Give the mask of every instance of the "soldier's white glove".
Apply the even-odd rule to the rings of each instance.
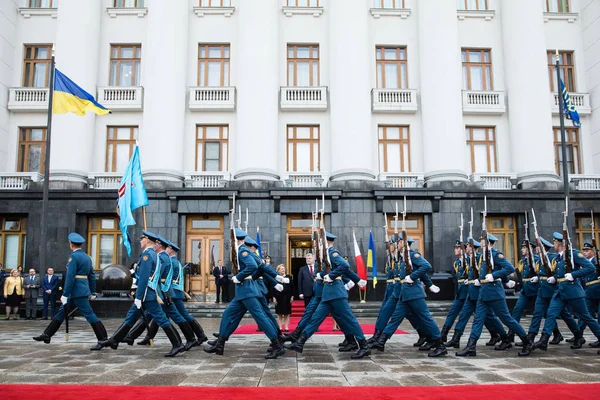
[[[300,299],[304,299],[304,295],[302,294],[300,294],[299,297]]]
[[[133,269],[130,269],[130,272],[132,276],[133,276],[135,272],[135,268],[131,268]]]
[[[477,278],[474,283],[475,286],[477,287],[481,286],[481,284],[479,280]]]
[[[411,275],[407,275],[405,278],[405,282],[410,284],[414,283],[414,282],[410,276]]]
[[[285,283],[284,280],[286,279],[281,275],[276,275],[275,280],[280,283]]]
[[[367,284],[367,281],[362,279],[357,283],[360,288],[364,288]]]
[[[348,283],[344,285],[346,291],[349,291],[351,288],[349,286],[350,281],[349,283],[348,281]]]
[[[322,280],[322,277],[320,272],[316,274],[315,277],[316,279],[321,280]]]
[[[283,285],[278,283],[278,285],[277,283],[274,287],[277,291],[282,292],[283,290]]]
[[[566,273],[565,275],[565,279],[567,279],[569,281],[574,281],[574,279],[571,273]]]
[[[549,277],[547,280],[547,281],[549,284],[553,284],[557,282],[556,281],[555,277]]]
[[[64,296],[61,296],[60,300],[63,305],[64,305],[68,302],[68,298],[63,295]]]
[[[468,279],[466,279],[465,278],[464,285],[469,285],[470,284]]]
[[[325,275],[323,279],[324,281],[330,283],[334,281],[329,277],[328,273],[327,275]]]
[[[507,287],[509,288],[513,288],[515,285],[516,284],[515,281],[511,280],[509,280],[506,284]]]
[[[535,276],[531,278],[530,281],[532,283],[537,283],[539,281],[539,277],[537,276]]]
[[[235,275],[234,277],[233,275],[232,281],[237,284],[241,283],[240,282]]]
[[[135,299],[134,301],[134,305],[135,305],[137,309],[141,309],[142,304],[142,300],[140,299]]]
[[[356,284],[352,281],[350,281],[345,285],[347,290],[348,290],[352,289],[355,285]],[[360,282],[359,285],[360,287]]]
[[[486,281],[491,282],[495,281],[494,280],[494,278],[492,274],[487,274],[485,277]]]
[[[440,288],[434,284],[432,284],[429,288],[430,291],[434,293],[438,293],[440,292]]]
[[[97,296],[97,295],[98,294],[94,293],[90,295],[89,300],[96,300]]]

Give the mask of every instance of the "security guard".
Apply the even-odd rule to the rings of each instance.
[[[97,318],[90,305],[89,298],[95,299],[96,295],[95,290],[95,284],[96,280],[91,259],[81,248],[85,240],[80,234],[73,232],[68,235],[68,239],[71,251],[66,268],[66,278],[62,295],[60,300],[62,304],[58,312],[45,330],[43,334],[32,338],[37,341],[42,341],[47,344],[51,342],[51,337],[56,333],[65,318],[68,318],[65,308],[68,302],[76,307],[78,307],[81,313],[91,325],[98,340],[98,344],[89,350],[93,351],[102,349],[100,342],[106,340],[107,336],[107,332],[102,322]]]
[[[351,310],[347,298],[347,291],[342,279],[344,275],[349,279],[354,281],[357,277],[356,273],[350,270],[348,262],[344,259],[338,250],[334,248],[334,243],[336,236],[326,231],[326,238],[328,245],[328,257],[331,265],[331,269],[329,273],[323,276],[324,286],[322,294],[322,298],[309,324],[303,331],[301,335],[295,343],[289,347],[297,352],[302,353],[305,342],[312,336],[330,312],[338,323],[340,323],[340,327],[345,334],[352,334],[356,339],[360,348],[357,353],[351,356],[352,359],[360,359],[370,354],[370,350],[367,345],[362,329]],[[367,282],[359,278],[358,283],[359,287],[365,287]]]
[[[582,248],[582,252],[587,259],[594,264],[595,270],[587,275],[584,280],[585,284],[586,301],[590,314],[598,316],[598,322],[600,322],[600,271],[598,268],[598,263],[595,256],[595,251],[592,243],[585,242]],[[587,325],[586,325],[584,321],[579,321],[579,327],[582,333]],[[588,345],[595,348],[600,347],[600,341],[597,341]]]
[[[456,240],[454,248],[454,256],[459,258],[455,260],[452,271],[452,275],[457,285],[457,289],[455,297],[441,331],[442,342],[447,343],[447,335],[463,307],[468,295],[469,288],[465,281],[468,281],[467,272],[467,265],[462,265],[461,254],[461,248],[463,244],[460,240]],[[464,258],[466,261],[466,253]]]
[[[579,250],[571,248],[570,256],[572,263],[572,272],[568,273],[566,271],[565,249],[564,242],[567,238],[563,238],[562,234],[555,232],[553,233],[554,243],[554,247],[557,252],[556,261],[557,265],[555,275],[547,279],[549,284],[558,283],[556,292],[551,301],[548,309],[543,331],[539,341],[535,343],[534,347],[543,350],[547,350],[548,343],[550,335],[556,326],[556,320],[565,309],[567,305],[570,305],[573,313],[579,316],[581,320],[587,324],[598,339],[600,339],[600,324],[590,314],[585,300],[586,296],[583,288],[579,279],[595,271],[595,267]],[[580,348],[584,342],[582,332],[578,330],[575,334],[575,341],[570,348]]]
[[[142,306],[150,314],[152,318],[165,332],[172,345],[171,351],[164,356],[167,357],[173,357],[185,350],[185,348],[178,333],[164,313],[159,304],[161,286],[160,288],[161,272],[163,262],[157,255],[154,249],[156,241],[159,241],[159,236],[148,231],[143,230],[140,240],[140,245],[143,250],[137,263],[139,267],[139,273],[138,286],[136,290],[134,303],[130,308],[123,323],[108,340],[101,342],[102,346],[117,349],[119,344],[136,322],[142,315]]]
[[[458,322],[457,322],[453,336],[450,341],[444,344],[448,347],[460,348],[460,339],[464,331],[469,320],[475,311],[479,297],[481,286],[478,279],[481,262],[481,254],[476,252],[480,245],[479,241],[473,240],[473,249],[470,242],[471,238],[467,238],[466,255],[466,260],[467,264],[466,269],[467,275],[464,283],[468,289],[468,294],[460,313]],[[501,323],[491,310],[487,314],[484,324],[490,333],[491,339],[485,346],[491,346],[495,345],[502,335],[506,333]],[[474,268],[471,267],[471,259],[474,258]]]
[[[493,248],[493,244],[498,240],[494,235],[488,233],[487,237],[490,256],[493,261],[493,271],[480,278],[481,289],[479,298],[476,308],[475,316],[469,340],[466,348],[461,351],[456,353],[457,356],[476,356],[476,344],[481,334],[484,323],[491,309],[497,315],[499,319],[521,338],[523,345],[522,351],[518,353],[521,356],[529,356],[533,343],[528,339],[527,334],[523,328],[510,314],[506,302],[503,284],[502,280],[515,271],[514,267],[505,257],[501,252]],[[482,265],[480,270],[482,273],[487,270],[487,264],[483,255]],[[507,335],[503,333],[502,337],[505,341]],[[498,350],[503,350],[497,347]]]
[[[273,351],[264,356],[267,359],[273,359],[284,354],[285,350],[282,342],[278,339],[276,330],[265,314],[258,300],[262,295],[258,290],[252,276],[257,271],[258,266],[254,257],[250,254],[251,250],[243,243],[247,235],[245,231],[235,228],[235,235],[238,242],[238,256],[239,270],[238,274],[233,277],[232,281],[236,284],[235,291],[235,296],[232,302],[230,302],[225,311],[221,320],[217,341],[213,346],[203,348],[205,352],[219,355],[223,355],[224,347],[226,341],[235,328],[232,321],[241,320],[246,311],[250,312],[260,328],[271,341],[271,346]]]

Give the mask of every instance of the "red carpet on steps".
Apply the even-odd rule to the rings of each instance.
[[[483,397],[487,400],[497,400],[526,398],[530,400],[542,400],[558,399],[562,400],[579,399],[597,399],[600,392],[600,384],[524,384],[520,385],[474,385],[413,387],[409,386],[395,387],[221,387],[201,387],[179,386],[168,387],[158,386],[104,386],[82,385],[0,385],[1,398],[5,400],[49,399],[72,400],[129,399],[162,400],[175,398],[179,400],[192,399],[213,400],[245,400],[249,399],[258,400],[288,399],[301,400],[332,400],[354,398],[385,400],[389,399],[434,400],[479,400]]]

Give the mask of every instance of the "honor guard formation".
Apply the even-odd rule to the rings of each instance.
[[[103,324],[92,311],[90,300],[95,298],[95,278],[91,259],[81,248],[85,240],[81,235],[72,232],[68,237],[71,253],[68,259],[62,305],[44,332],[33,340],[49,343],[64,321],[67,334],[69,317],[78,309],[91,325],[97,338],[97,344],[89,350],[97,351],[107,347],[116,350],[122,342],[131,345],[146,330],[146,336],[139,344],[151,345],[159,327],[163,329],[173,348],[164,357],[172,357],[207,342],[204,352],[223,356],[226,343],[248,311],[270,342],[265,358],[276,359],[288,350],[300,353],[328,315],[332,316],[346,338],[339,346],[339,352],[355,352],[350,358],[359,359],[371,355],[372,350],[383,351],[405,317],[419,334],[419,340],[413,345],[431,357],[446,356],[449,348],[459,349],[457,357],[475,357],[477,352],[476,346],[485,325],[492,338],[486,345],[502,352],[519,346],[518,356],[528,356],[535,350],[547,351],[550,344],[558,344],[564,340],[555,320],[561,317],[572,333],[571,349],[580,349],[585,343],[583,332],[587,326],[599,340],[588,345],[600,348],[600,325],[593,315],[600,314],[600,272],[595,238],[583,244],[582,252],[572,247],[567,223],[568,207],[565,208],[562,232],[553,232],[552,243],[539,235],[533,208],[531,225],[526,212],[525,235],[521,248],[522,257],[516,269],[502,252],[493,247],[499,239],[487,230],[487,201],[482,212],[482,226],[479,241],[474,238],[473,207],[471,211],[467,239],[463,238],[464,220],[461,214],[460,237],[455,241],[453,275],[458,289],[441,331],[428,310],[425,288],[434,293],[441,291],[428,277],[432,266],[419,252],[411,249],[412,239],[407,236],[405,199],[400,233],[398,208],[396,207],[394,234],[389,236],[386,224],[386,289],[372,337],[367,340],[349,305],[347,291],[356,285],[363,288],[367,283],[354,272],[335,245],[337,237],[325,229],[323,208],[313,211],[312,242],[315,266],[313,295],[294,331],[284,336],[264,297],[270,288],[281,292],[289,280],[263,261],[257,252],[259,245],[242,230],[240,218],[235,228],[235,198],[230,229],[235,296],[223,314],[215,340],[209,341],[198,321],[186,311],[184,304],[183,268],[177,257],[180,248],[174,243],[145,229],[140,239],[141,255],[132,272],[136,282],[134,300],[121,326],[109,337]],[[515,273],[520,284],[520,294],[511,315],[505,297],[505,287],[514,288],[517,282],[508,278]],[[524,310],[533,306],[534,312],[528,332],[520,323]],[[474,314],[474,320],[466,346],[461,350],[461,340],[468,322]],[[535,241],[529,240],[529,225],[533,226]],[[185,339],[184,343],[173,323],[178,326]],[[447,336],[458,318],[451,339]],[[535,341],[541,327],[541,336]],[[514,343],[516,335],[521,341]]]

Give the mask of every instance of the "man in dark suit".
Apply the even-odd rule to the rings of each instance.
[[[54,268],[48,268],[46,275],[42,280],[43,300],[44,303],[43,308],[43,319],[46,320],[48,319],[48,307],[50,304],[50,317],[53,318],[55,314],[55,301],[58,284],[58,277],[54,275]]]
[[[313,292],[314,278],[316,273],[314,263],[314,258],[312,254],[308,253],[305,258],[307,265],[300,268],[298,278],[298,292],[300,299],[303,299],[306,308],[309,304],[313,296]]]
[[[32,320],[36,319],[37,311],[37,300],[39,296],[39,290],[41,286],[41,279],[34,269],[29,269],[29,276],[23,278],[24,293],[24,297],[26,301],[26,319],[31,319]]]
[[[215,278],[216,290],[216,304],[220,304],[220,297],[225,304],[229,301],[228,296],[228,270],[223,264],[222,260],[218,260],[218,265],[214,267],[212,273]]]

